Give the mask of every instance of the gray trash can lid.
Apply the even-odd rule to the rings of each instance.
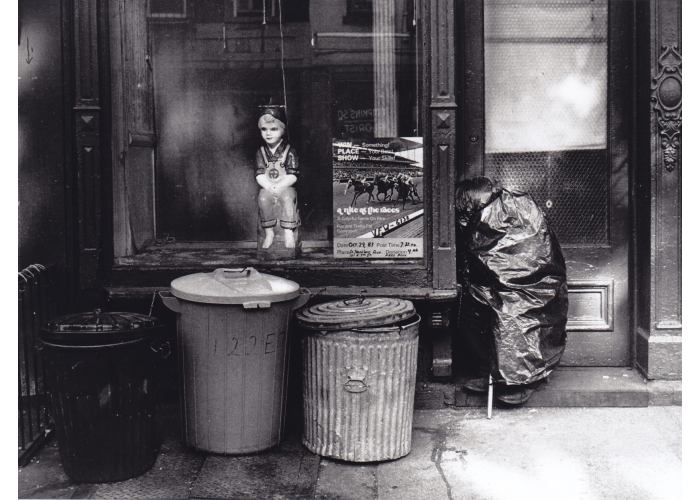
[[[287,301],[295,298],[300,295],[300,288],[298,283],[279,277],[259,272],[251,267],[244,268],[221,268],[209,273],[198,273],[184,276],[171,281],[171,293],[178,298],[194,302],[214,304],[245,304],[255,302],[265,303]]]
[[[416,313],[413,303],[405,299],[385,297],[358,297],[360,298],[347,299],[322,303],[297,311],[296,316],[301,326],[315,330],[339,330],[382,326],[394,324],[413,317]]]
[[[162,332],[163,325],[157,318],[138,313],[126,312],[105,312],[98,309],[90,312],[73,313],[58,317],[49,321],[42,327],[41,340],[52,343],[80,346],[103,345],[133,340]]]

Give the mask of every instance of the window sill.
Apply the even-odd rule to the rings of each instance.
[[[114,268],[149,269],[168,269],[179,268],[188,269],[249,266],[257,267],[322,268],[367,268],[388,267],[406,269],[425,269],[424,259],[337,259],[333,257],[333,252],[330,242],[317,242],[304,242],[300,257],[293,259],[277,259],[268,257],[264,252],[259,252],[254,243],[210,242],[194,242],[155,244],[147,247],[135,255],[115,258]]]
[[[216,268],[252,266],[260,271],[293,280],[314,293],[324,296],[387,295],[413,299],[436,300],[453,300],[456,296],[456,289],[437,290],[433,288],[431,275],[424,259],[394,260],[334,259],[329,242],[304,242],[301,255],[298,259],[276,260],[259,257],[257,249],[252,242],[244,245],[227,242],[191,242],[154,245],[133,256],[119,258],[115,261],[105,287],[110,297],[151,296],[155,290],[167,289],[173,279],[185,275],[200,272],[209,272]]]

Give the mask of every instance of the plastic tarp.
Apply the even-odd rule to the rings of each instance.
[[[530,195],[503,189],[495,192],[490,201],[473,215],[472,220],[464,230],[468,231],[465,256],[469,282],[465,291],[472,299],[476,315],[487,320],[493,336],[490,358],[491,372],[496,380],[511,385],[532,383],[547,376],[560,359],[565,348],[568,299],[565,262],[559,244],[544,215]]]

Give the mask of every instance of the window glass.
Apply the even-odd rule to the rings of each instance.
[[[258,235],[258,215],[255,152],[263,145],[258,127],[259,107],[267,104],[286,105],[288,139],[298,153],[300,166],[297,185],[301,240],[328,247],[333,237],[334,212],[333,139],[361,139],[421,136],[417,57],[416,11],[413,0],[362,2],[341,0],[229,1],[205,0],[173,1],[172,15],[168,15],[167,0],[159,0],[148,24],[154,82],[156,134],[156,207],[157,237],[178,241],[256,242]]]
[[[602,245],[608,243],[609,175],[607,156],[607,83],[608,23],[607,0],[486,0],[484,15],[485,49],[486,173],[507,188],[529,191],[546,211],[562,244]]]
[[[606,143],[607,27],[607,4],[600,0],[486,0],[485,5],[485,89],[486,115],[488,124],[486,146],[488,152],[530,151],[604,148]]]

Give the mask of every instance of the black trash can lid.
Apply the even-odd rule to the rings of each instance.
[[[97,309],[91,312],[72,313],[48,321],[42,329],[41,338],[45,342],[73,345],[100,345],[123,342],[140,338],[156,333],[163,325],[157,318],[142,314],[129,312],[105,312]]]
[[[340,330],[391,325],[413,317],[416,313],[413,303],[409,300],[386,297],[360,297],[317,304],[297,311],[296,316],[301,326],[315,330]]]

